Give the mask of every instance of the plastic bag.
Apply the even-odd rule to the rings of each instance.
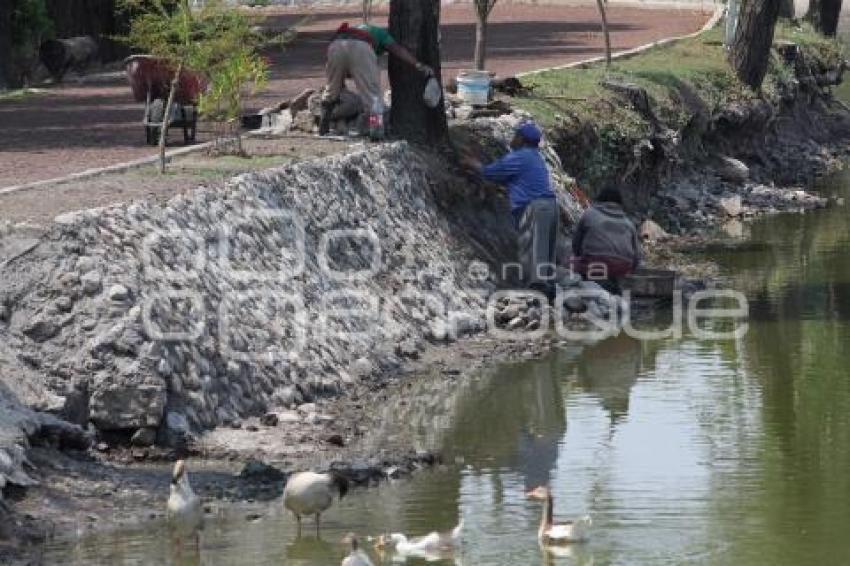
[[[430,108],[436,108],[442,99],[442,89],[439,83],[435,77],[431,77],[427,82],[423,94],[423,100],[426,106]]]

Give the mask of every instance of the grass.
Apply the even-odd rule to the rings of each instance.
[[[590,184],[616,175],[637,143],[651,133],[652,125],[619,96],[600,84],[605,80],[636,85],[646,90],[654,113],[666,127],[680,131],[692,121],[695,104],[710,113],[736,102],[748,102],[760,96],[737,79],[727,60],[727,53],[722,44],[723,25],[719,26],[698,36],[648,50],[635,56],[614,61],[609,69],[602,62],[585,67],[546,71],[526,76],[522,81],[533,88],[533,96],[514,99],[514,105],[532,114],[545,127],[557,126],[579,154],[571,165],[580,171],[580,181]],[[795,26],[782,21],[776,29],[776,42],[792,42],[800,46],[807,61],[815,61],[823,68],[833,68],[845,59],[845,50],[840,42],[816,34],[808,24]],[[775,103],[786,83],[795,75],[775,51],[760,95]]]
[[[31,88],[25,88],[21,89],[17,89],[4,92],[0,90],[0,102],[11,101],[18,101],[34,96],[41,95],[46,93],[45,89]]]

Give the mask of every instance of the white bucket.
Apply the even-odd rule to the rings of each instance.
[[[470,105],[486,105],[489,99],[489,95],[491,76],[489,72],[483,71],[468,70],[459,72],[457,79],[458,91],[459,97],[466,103]]]

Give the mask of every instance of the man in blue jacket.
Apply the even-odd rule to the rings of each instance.
[[[514,223],[519,233],[519,249],[520,261],[523,267],[523,278],[530,288],[544,292],[551,300],[555,296],[555,262],[557,237],[559,226],[559,212],[557,202],[551,186],[550,173],[538,148],[543,134],[533,122],[525,122],[517,128],[510,143],[511,151],[500,159],[488,165],[484,165],[472,158],[463,158],[463,164],[489,181],[506,186]]]

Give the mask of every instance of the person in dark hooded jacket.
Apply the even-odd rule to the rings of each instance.
[[[572,244],[573,257],[571,263],[573,270],[591,280],[608,281],[615,281],[635,271],[640,263],[640,243],[636,227],[623,210],[621,194],[618,189],[610,187],[603,190],[597,198],[595,204],[588,209],[581,218],[574,233]]]

